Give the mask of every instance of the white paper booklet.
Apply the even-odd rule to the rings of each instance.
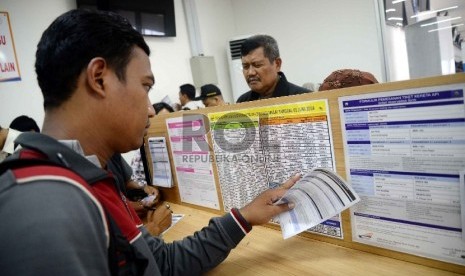
[[[281,227],[284,240],[302,232],[330,218],[358,202],[360,198],[346,182],[338,175],[332,171],[327,169],[318,168],[313,170],[304,176],[279,200],[274,204],[279,204],[289,202],[295,203],[295,208],[277,216]]]

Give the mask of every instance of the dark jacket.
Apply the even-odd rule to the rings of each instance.
[[[212,219],[207,227],[180,241],[165,243],[162,239],[151,236],[140,222],[132,209],[124,205],[124,198],[118,193],[111,173],[96,166],[85,158],[59,142],[47,136],[36,133],[23,133],[16,141],[20,140],[24,151],[43,152],[35,149],[46,148],[48,160],[60,161],[74,172],[59,174],[64,168],[40,169],[27,168],[7,171],[0,175],[0,221],[4,222],[0,228],[0,270],[3,275],[110,275],[108,261],[108,230],[101,206],[110,214],[136,252],[148,261],[144,275],[199,275],[218,265],[241,240],[245,235],[230,213],[223,216]],[[96,181],[90,194],[79,182],[79,177]],[[17,152],[11,159],[21,155]]]
[[[278,72],[280,78],[272,94],[271,98],[300,94],[310,92],[308,89],[298,86],[292,83],[288,82],[283,72]],[[236,102],[237,103],[252,101],[258,100],[260,97],[260,95],[252,90],[247,92],[240,96]]]

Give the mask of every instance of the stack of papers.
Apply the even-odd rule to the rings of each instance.
[[[361,199],[348,184],[338,175],[332,171],[327,169],[318,168],[313,170],[304,176],[279,200],[274,204],[280,204],[292,202],[296,205],[293,210],[281,214],[277,217],[281,227],[284,239],[291,237],[319,224],[353,205]]]

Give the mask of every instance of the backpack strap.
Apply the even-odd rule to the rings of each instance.
[[[29,149],[40,153],[44,155],[45,159],[52,162],[57,165],[66,167],[82,177],[88,184],[92,185],[92,184],[109,177],[107,172],[97,167],[84,157],[79,155],[72,149],[50,137],[39,133],[30,132],[26,132],[21,134],[16,138],[15,142],[19,144],[22,148]]]
[[[0,163],[0,175],[9,170],[13,171],[23,169],[40,166],[53,167],[59,167],[75,175],[79,183],[90,191],[92,195],[96,197],[98,202],[104,211],[105,223],[108,228],[109,235],[108,262],[110,270],[112,275],[141,275],[148,264],[148,260],[139,254],[130,244],[104,205],[99,199],[92,186],[111,177],[106,171],[97,167],[84,157],[80,156],[70,148],[45,135],[34,133],[23,133],[15,140],[23,148]]]
[[[146,267],[148,266],[148,261],[145,257],[140,255],[137,250],[132,247],[126,238],[122,233],[114,220],[111,215],[107,214],[108,222],[109,226],[112,231],[110,231],[109,260],[109,264],[111,275],[123,275],[127,276],[132,275],[143,275]],[[131,262],[135,265],[126,265],[125,266],[126,262]]]
[[[45,159],[31,158],[25,159],[11,158],[7,158],[4,162],[0,162],[0,175],[11,169],[11,170],[23,168],[27,167],[40,166],[44,165],[60,167],[64,168],[69,169],[64,166]]]

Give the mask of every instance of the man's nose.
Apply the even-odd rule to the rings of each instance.
[[[151,118],[155,116],[155,111],[149,99],[148,100],[148,117]]]
[[[252,66],[250,66],[250,67],[246,69],[246,74],[248,75],[252,75],[256,74],[256,69]]]

